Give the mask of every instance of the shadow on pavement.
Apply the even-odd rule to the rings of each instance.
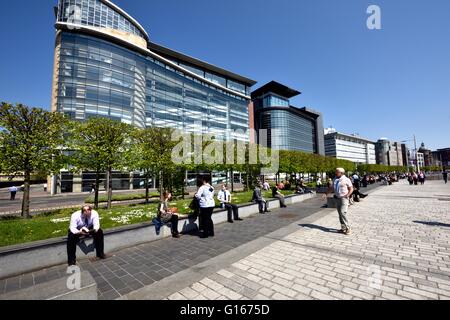
[[[412,221],[415,223],[431,226],[444,227],[450,228],[450,224],[446,224],[438,222],[426,221]]]
[[[329,228],[312,224],[300,224],[298,225],[304,228],[316,229],[320,230],[324,232],[333,233],[340,233],[340,230],[336,229]]]

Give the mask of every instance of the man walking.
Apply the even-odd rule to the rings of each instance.
[[[327,191],[326,195],[324,195],[325,199],[330,193],[334,192],[334,197],[336,200],[337,210],[339,215],[339,219],[341,224],[341,232],[347,235],[349,235],[351,232],[349,224],[347,217],[347,213],[349,205],[349,200],[353,192],[353,185],[350,179],[345,176],[345,169],[341,168],[336,168],[336,178],[334,181],[332,189]]]
[[[448,173],[445,168],[443,172],[443,178],[446,185],[448,182]]]
[[[15,199],[18,189],[17,187],[13,185],[13,187],[12,185],[9,189],[10,195],[10,199],[11,201],[15,200]]]
[[[228,221],[229,223],[233,223],[234,221],[242,221],[242,220],[243,219],[239,218],[238,210],[238,206],[234,204],[231,203],[231,193],[227,190],[227,186],[224,184],[221,189],[218,193],[218,200],[220,201],[221,205],[220,205],[222,209],[226,209],[228,212]]]
[[[104,237],[102,229],[100,229],[100,224],[98,212],[92,209],[91,205],[84,205],[81,210],[74,213],[71,217],[70,226],[68,234],[67,249],[69,267],[76,264],[76,246],[81,236],[92,236],[94,240],[94,244],[96,251],[97,259],[106,259],[107,257],[104,253]]]

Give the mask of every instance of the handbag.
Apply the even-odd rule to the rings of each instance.
[[[162,222],[164,223],[168,223],[170,221],[172,217],[172,213],[167,211],[165,212],[161,212],[160,217],[159,217],[161,221]]]

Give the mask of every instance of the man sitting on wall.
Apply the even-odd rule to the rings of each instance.
[[[231,193],[227,190],[227,186],[223,184],[221,189],[218,193],[218,200],[219,200],[221,204],[220,205],[222,209],[226,209],[228,212],[228,221],[229,223],[233,223],[234,221],[242,221],[242,220],[243,219],[239,218],[238,210],[239,210],[237,205],[231,203]]]
[[[104,237],[102,229],[100,227],[99,215],[97,211],[93,210],[90,205],[85,205],[78,211],[72,214],[69,228],[67,246],[68,262],[69,266],[76,265],[76,246],[82,236],[92,236],[94,241],[94,245],[96,249],[96,255],[98,259],[106,259],[107,257],[104,253]]]

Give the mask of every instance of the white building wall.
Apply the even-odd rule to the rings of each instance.
[[[343,137],[338,135],[336,139],[326,139],[325,143],[326,151],[326,155],[335,157],[338,159],[342,159],[352,161],[357,163],[372,164],[376,164],[376,159],[375,144],[366,141],[355,137]]]

